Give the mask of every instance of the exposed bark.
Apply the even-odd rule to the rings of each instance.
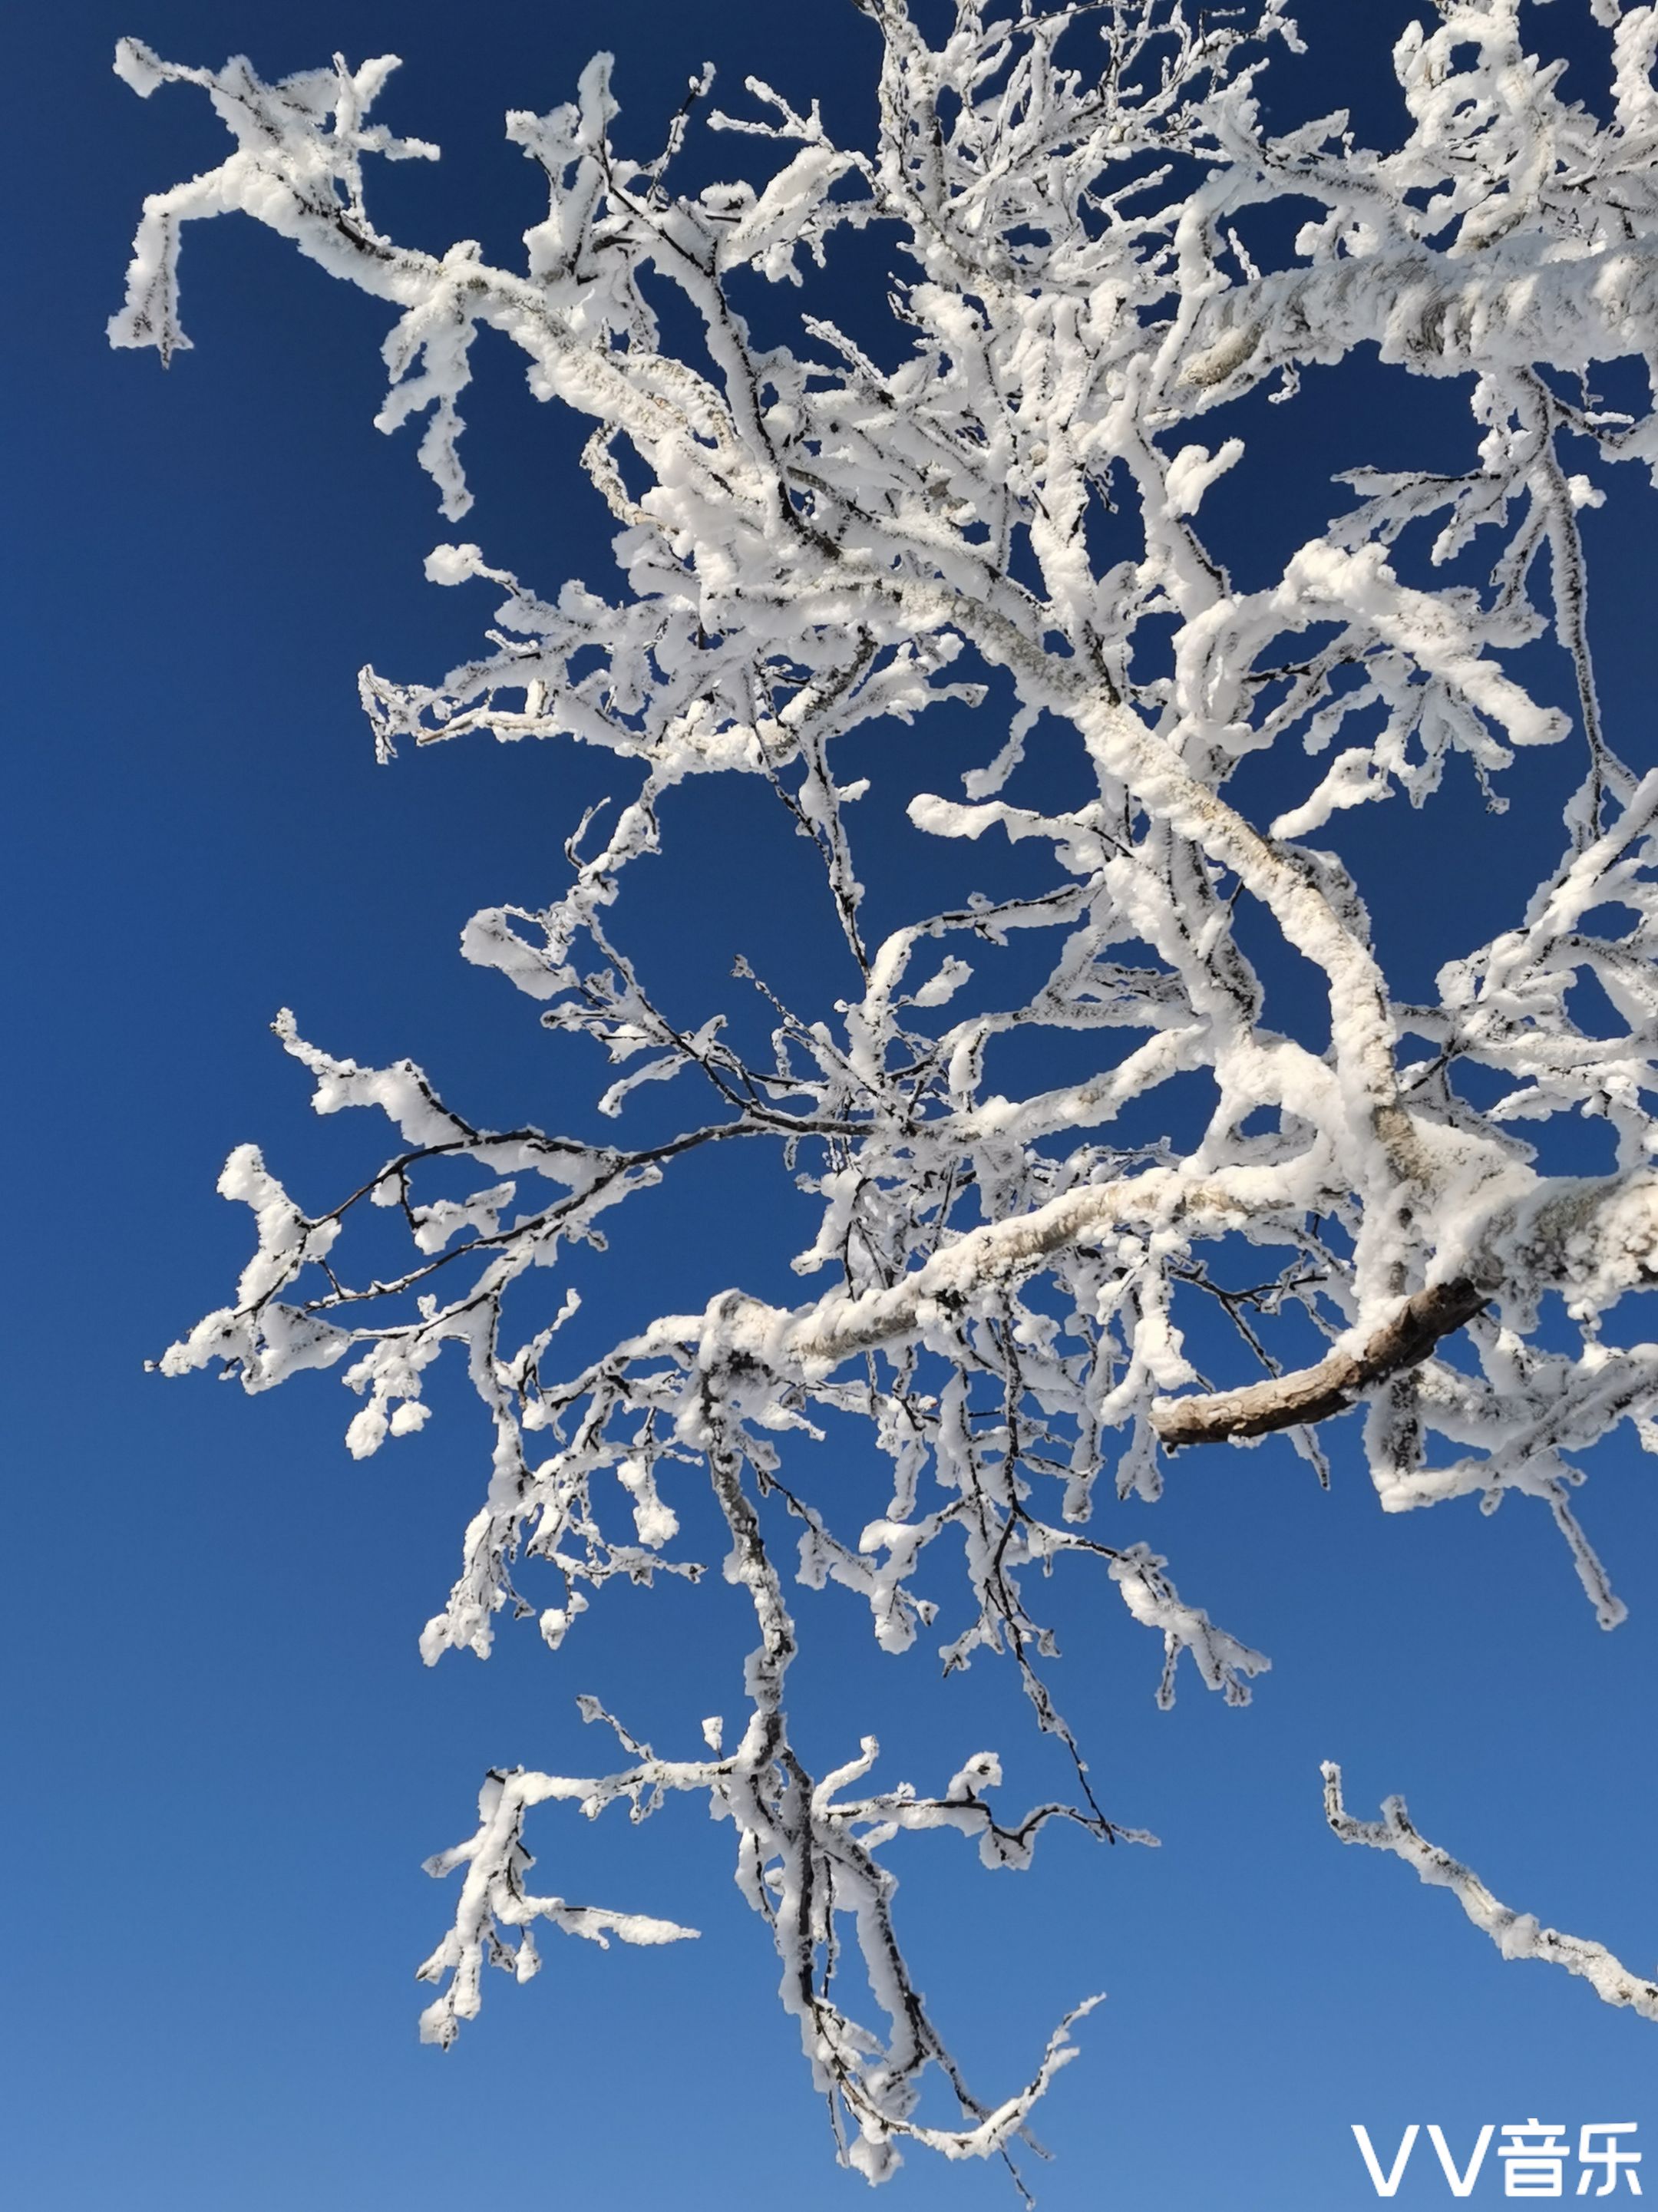
[[[1346,1409],[1365,1389],[1424,1359],[1441,1339],[1463,1325],[1488,1302],[1490,1295],[1464,1276],[1412,1294],[1358,1352],[1335,1351],[1315,1365],[1238,1389],[1180,1399],[1153,1411],[1153,1423],[1164,1449],[1260,1436],[1296,1425],[1317,1423]]]

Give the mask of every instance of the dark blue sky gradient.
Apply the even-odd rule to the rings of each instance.
[[[665,1950],[602,1953],[550,1935],[544,1976],[526,1991],[492,1975],[483,2016],[446,2057],[417,2047],[410,1976],[451,1908],[418,1862],[465,1834],[490,1762],[596,1770],[572,1693],[591,1689],[666,1750],[728,1711],[746,1616],[719,1580],[606,1593],[556,1661],[528,1628],[504,1633],[489,1667],[416,1656],[482,1488],[485,1436],[452,1376],[438,1419],[363,1464],[339,1441],[355,1402],[333,1377],[249,1400],[142,1364],[229,1293],[247,1218],[212,1194],[234,1143],[254,1139],[302,1202],[328,1202],[386,1148],[367,1115],[318,1123],[265,1025],[280,1004],[306,1035],[367,1062],[410,1054],[463,1112],[584,1127],[599,1072],[455,951],[478,906],[541,901],[563,881],[560,848],[582,807],[622,786],[606,757],[461,742],[376,769],[355,674],[433,678],[474,646],[493,604],[485,587],[429,587],[420,562],[432,544],[475,536],[501,564],[551,592],[567,574],[611,589],[608,523],[574,465],[584,428],[527,398],[518,360],[486,336],[465,445],[478,506],[458,529],[443,523],[406,434],[372,428],[383,312],[246,223],[192,229],[183,257],[185,326],[197,345],[164,377],[152,357],[108,352],[102,325],[116,303],[139,198],[216,161],[226,142],[204,100],[168,89],[140,104],[109,71],[118,34],[137,33],[174,59],[246,51],[265,75],[392,48],[407,58],[384,103],[393,128],[438,139],[441,164],[382,169],[370,204],[393,234],[437,249],[474,234],[495,258],[538,215],[537,181],[499,118],[569,96],[580,66],[602,44],[617,52],[623,142],[647,150],[705,55],[734,106],[744,70],[821,98],[835,128],[860,131],[871,109],[872,33],[844,0],[487,9],[428,0],[106,0],[21,10],[8,33],[15,93],[5,158],[13,305],[1,375],[9,429],[5,1530],[12,1620],[0,2200],[31,2212],[445,2212],[509,2195],[528,2205],[671,2211],[859,2202],[864,2185],[834,2163],[776,2000],[775,1961],[729,1880],[730,1838],[690,1803],[635,1830],[556,1811],[537,1826],[542,1887],[690,1921],[705,1939]],[[1049,2027],[1078,1996],[1106,1990],[1043,2113],[1056,2163],[1031,2178],[1050,2212],[1344,2212],[1373,2201],[1347,2130],[1438,2119],[1457,2148],[1486,2119],[1637,2120],[1658,2157],[1658,2031],[1536,1966],[1506,1966],[1444,1898],[1375,1855],[1341,1850],[1319,1812],[1317,1761],[1345,1761],[1351,1804],[1405,1790],[1422,1826],[1509,1902],[1597,1937],[1641,1969],[1658,1954],[1651,1705],[1658,1602],[1650,1477],[1624,1447],[1603,1455],[1582,1512],[1629,1604],[1630,1622],[1602,1635],[1542,1511],[1519,1502],[1385,1520],[1349,1434],[1331,1493],[1277,1440],[1250,1454],[1187,1455],[1163,1503],[1107,1509],[1112,1539],[1166,1553],[1182,1591],[1272,1656],[1246,1713],[1224,1710],[1187,1675],[1169,1715],[1153,1708],[1158,1653],[1085,1577],[1055,1584],[1060,1700],[1092,1753],[1101,1802],[1116,1819],[1157,1830],[1158,1853],[1051,1835],[1027,1877],[982,1873],[949,1836],[909,1839],[900,1911],[925,1990],[989,2094],[1023,2080]],[[804,1012],[844,988],[809,866],[763,793],[732,781],[680,794],[668,811],[669,855],[631,871],[618,924],[676,1008],[701,1020],[744,951]],[[1332,831],[1406,994],[1509,921],[1559,848],[1571,749],[1520,756],[1504,818],[1486,816],[1461,764],[1425,812],[1369,806]],[[1467,394],[1362,363],[1233,410],[1263,457],[1221,481],[1205,507],[1239,575],[1270,576],[1331,511],[1327,477],[1365,462],[1467,464]],[[846,1593],[799,1594],[806,1755],[835,1764],[872,1727],[889,1775],[937,1783],[984,1746],[1002,1751],[1011,1799],[1063,1783],[1012,1682],[985,1662],[943,1685],[927,1650],[883,1660]],[[799,1296],[787,1255],[810,1239],[807,1206],[750,1159],[704,1158],[616,1217],[570,1358],[727,1284]],[[1000,736],[993,707],[856,741],[883,781],[854,825],[878,927],[966,884],[996,891],[1031,855],[938,848],[903,826],[914,788],[957,787]],[[1651,495],[1631,477],[1588,520],[1607,720],[1637,767],[1652,760]],[[1274,64],[1273,111],[1286,123],[1342,102],[1370,142],[1391,139],[1399,103],[1385,61],[1405,0],[1305,0],[1305,62]],[[800,1476],[847,1527],[878,1502],[876,1475],[855,1434],[804,1447]],[[1015,2201],[998,2169],[910,2157],[892,2212]],[[814,303],[881,342],[876,266],[850,246]],[[1263,969],[1281,1021],[1315,1035],[1319,1015],[1300,964],[1260,933]],[[1540,38],[1592,51],[1582,0],[1530,10]],[[645,1092],[623,1127],[645,1132],[697,1110],[680,1087]],[[1307,775],[1305,762],[1251,763],[1250,804]],[[1398,2203],[1446,2201],[1424,2142]],[[1066,739],[1048,732],[1029,788],[1065,789]]]

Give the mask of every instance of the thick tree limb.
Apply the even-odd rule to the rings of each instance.
[[[1463,1276],[1412,1294],[1358,1352],[1337,1350],[1313,1366],[1238,1389],[1169,1401],[1153,1410],[1153,1425],[1164,1448],[1256,1437],[1303,1424],[1320,1422],[1346,1409],[1365,1389],[1425,1358],[1440,1339],[1463,1325],[1488,1302],[1490,1295]]]

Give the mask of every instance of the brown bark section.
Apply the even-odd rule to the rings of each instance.
[[[1153,1414],[1153,1424],[1165,1449],[1259,1436],[1296,1425],[1317,1423],[1346,1409],[1364,1389],[1426,1358],[1440,1339],[1463,1325],[1487,1303],[1491,1295],[1463,1276],[1412,1295],[1357,1352],[1335,1352],[1311,1367],[1235,1390],[1176,1400]]]

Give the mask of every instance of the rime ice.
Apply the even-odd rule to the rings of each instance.
[[[613,598],[568,581],[550,599],[470,544],[439,546],[436,585],[485,587],[495,602],[489,647],[443,682],[364,672],[381,755],[483,731],[501,739],[572,738],[610,750],[622,801],[568,846],[572,878],[541,909],[475,916],[466,957],[503,972],[620,1071],[598,1102],[623,1122],[641,1083],[675,1082],[700,1103],[671,1143],[599,1145],[537,1129],[477,1128],[410,1065],[374,1070],[283,1038],[316,1078],[319,1109],[370,1106],[398,1133],[371,1184],[320,1212],[303,1211],[250,1147],[222,1185],[254,1218],[257,1249],[232,1306],[168,1352],[168,1371],[226,1361],[251,1389],[347,1359],[349,1435],[371,1454],[424,1419],[423,1377],[453,1346],[495,1435],[487,1490],[424,1648],[487,1653],[519,1561],[540,1561],[562,1585],[542,1633],[557,1646],[607,1581],[691,1567],[671,1500],[693,1464],[712,1486],[730,1544],[725,1574],[753,1609],[747,1713],[671,1759],[615,1729],[623,1761],[585,1780],[519,1772],[490,1777],[473,1838],[434,1869],[465,1869],[453,1929],[422,1971],[440,1986],[424,2032],[445,2041],[477,2008],[485,1960],[533,1972],[537,1919],[569,1934],[650,1944],[690,1932],[641,1915],[529,1894],[528,1812],[701,1796],[734,1825],[743,1892],[770,1925],[783,1989],[847,2160],[884,2179],[906,2139],[957,2157],[998,2151],[1072,2051],[1062,2029],[1017,2094],[984,2102],[968,2087],[909,1978],[879,1850],[898,1830],[950,1827],[992,1865],[1022,1865],[1048,1820],[1126,1834],[1090,1796],[1079,1757],[1076,1803],[993,1812],[987,1753],[933,1792],[865,1787],[873,1742],[816,1779],[787,1731],[785,1687],[796,1646],[757,1499],[785,1498],[800,1529],[798,1574],[866,1599],[881,1643],[898,1650],[934,1614],[917,1575],[935,1543],[964,1565],[969,1625],[945,1647],[959,1665],[999,1652],[1019,1670],[1040,1724],[1071,1745],[1041,1672],[1051,1644],[1029,1585],[1073,1556],[1098,1568],[1163,1649],[1159,1697],[1188,1654],[1199,1679],[1234,1702],[1266,1662],[1181,1595],[1164,1561],[1087,1533],[1097,1479],[1154,1498],[1171,1441],[1239,1439],[1284,1427],[1321,1468],[1317,1424],[1365,1401],[1364,1449],[1384,1510],[1532,1498],[1557,1522],[1599,1619],[1622,1613],[1570,1496],[1580,1453],[1623,1421],[1657,1445],[1658,1345],[1614,1349],[1600,1316],[1658,1273],[1652,1123],[1658,776],[1632,774],[1602,726],[1587,629],[1581,514],[1619,464],[1658,468],[1658,416],[1603,409],[1560,374],[1658,353],[1657,9],[1596,0],[1615,109],[1600,124],[1521,41],[1515,0],[1448,0],[1394,57],[1411,119],[1389,152],[1356,144],[1341,114],[1274,139],[1254,82],[1273,44],[1297,43],[1278,0],[1250,29],[1188,15],[1176,0],[982,19],[966,0],[938,49],[897,0],[864,0],[881,36],[880,129],[857,148],[756,82],[741,114],[707,113],[765,173],[677,196],[671,160],[712,86],[700,80],[654,159],[624,156],[607,61],[595,60],[569,103],[507,132],[548,180],[521,273],[487,264],[471,242],[437,257],[397,246],[367,210],[364,157],[430,156],[367,121],[389,60],[265,83],[236,59],[218,73],[123,45],[117,66],[132,88],[200,88],[236,143],[221,167],[146,203],[113,343],[177,352],[183,225],[240,210],[385,303],[392,316],[381,428],[424,417],[420,461],[458,519],[471,503],[459,458],[472,342],[482,327],[525,357],[531,389],[592,426],[582,457],[608,507],[620,581]],[[676,1028],[613,938],[608,916],[678,784],[715,773],[763,778],[821,866],[825,893],[862,982],[830,1023],[773,1003],[772,1057],[744,1058],[719,1012]],[[506,1318],[523,1279],[706,1146],[737,1138],[780,1152],[823,1204],[798,1266],[814,1295],[792,1308],[738,1290],[662,1316],[574,1374],[556,1355],[568,1300],[527,1337]],[[1351,807],[1426,804],[1461,755],[1497,802],[1515,747],[1572,744],[1583,768],[1558,861],[1510,928],[1442,970],[1430,1004],[1402,1004],[1379,966],[1359,887],[1313,840]],[[1198,419],[1269,381],[1292,403],[1297,371],[1368,345],[1403,375],[1461,380],[1473,410],[1462,474],[1357,472],[1273,580],[1236,586],[1202,536],[1204,502],[1251,457]],[[1023,841],[1047,856],[1046,885],[920,917],[872,943],[835,748],[849,731],[944,700],[981,701],[986,664],[1015,697],[962,797],[932,794],[910,811],[941,839]],[[804,312],[799,347],[761,352],[732,301],[732,280],[754,271],[804,300],[846,227],[879,223],[909,350],[890,374],[829,321]],[[891,1462],[892,1500],[860,1533],[790,1486],[779,1442],[817,1410],[861,1415]],[[1232,924],[1240,893],[1321,974],[1332,1041],[1326,1052],[1274,1031]],[[964,952],[1041,928],[1057,946],[1047,980],[1024,1005],[951,1018]],[[1092,1072],[1010,1098],[987,1092],[984,1054],[1018,1028],[1076,1030],[1096,1045]],[[1113,1144],[1113,1123],[1194,1071],[1212,1078],[1217,1103],[1187,1151]],[[1212,1392],[1187,1355],[1181,1315],[1212,1297],[1238,1323],[1262,1380]],[[1618,1164],[1599,1180],[1544,1175],[1526,1127],[1565,1115],[1603,1119]],[[1047,813],[1002,796],[1047,723],[1083,741],[1074,804]],[[412,1254],[393,1280],[360,1280],[348,1264],[355,1209],[402,1211]],[[1299,797],[1265,823],[1236,804],[1241,762],[1273,745],[1305,757]],[[1572,672],[1576,713],[1538,702],[1509,664],[1515,649],[1551,631]],[[1236,228],[1244,210],[1290,200],[1313,211],[1279,264],[1263,269]],[[878,2035],[844,2012],[830,1980],[838,1914],[887,2021]],[[701,323],[707,366],[665,349],[653,285],[675,286]],[[1109,491],[1138,550],[1103,574],[1087,556],[1086,516]],[[1285,1373],[1277,1333],[1290,1310],[1328,1340],[1315,1367]],[[938,2068],[960,2100],[960,2125],[914,2117],[920,2077]],[[1617,1033],[1580,1027],[1572,983],[1594,977],[1617,1012]],[[1576,1333],[1564,1351],[1534,1334],[1540,1299],[1561,1292]],[[1229,1290],[1216,1248],[1247,1240],[1261,1279]],[[1434,580],[1471,544],[1489,550],[1483,587]],[[469,1164],[478,1179],[463,1200],[429,1191],[428,1169]],[[1458,1090],[1459,1066],[1495,1072],[1500,1095],[1477,1109]],[[1433,560],[1414,582],[1400,541],[1425,524]],[[1163,673],[1148,676],[1137,640],[1167,639]]]

